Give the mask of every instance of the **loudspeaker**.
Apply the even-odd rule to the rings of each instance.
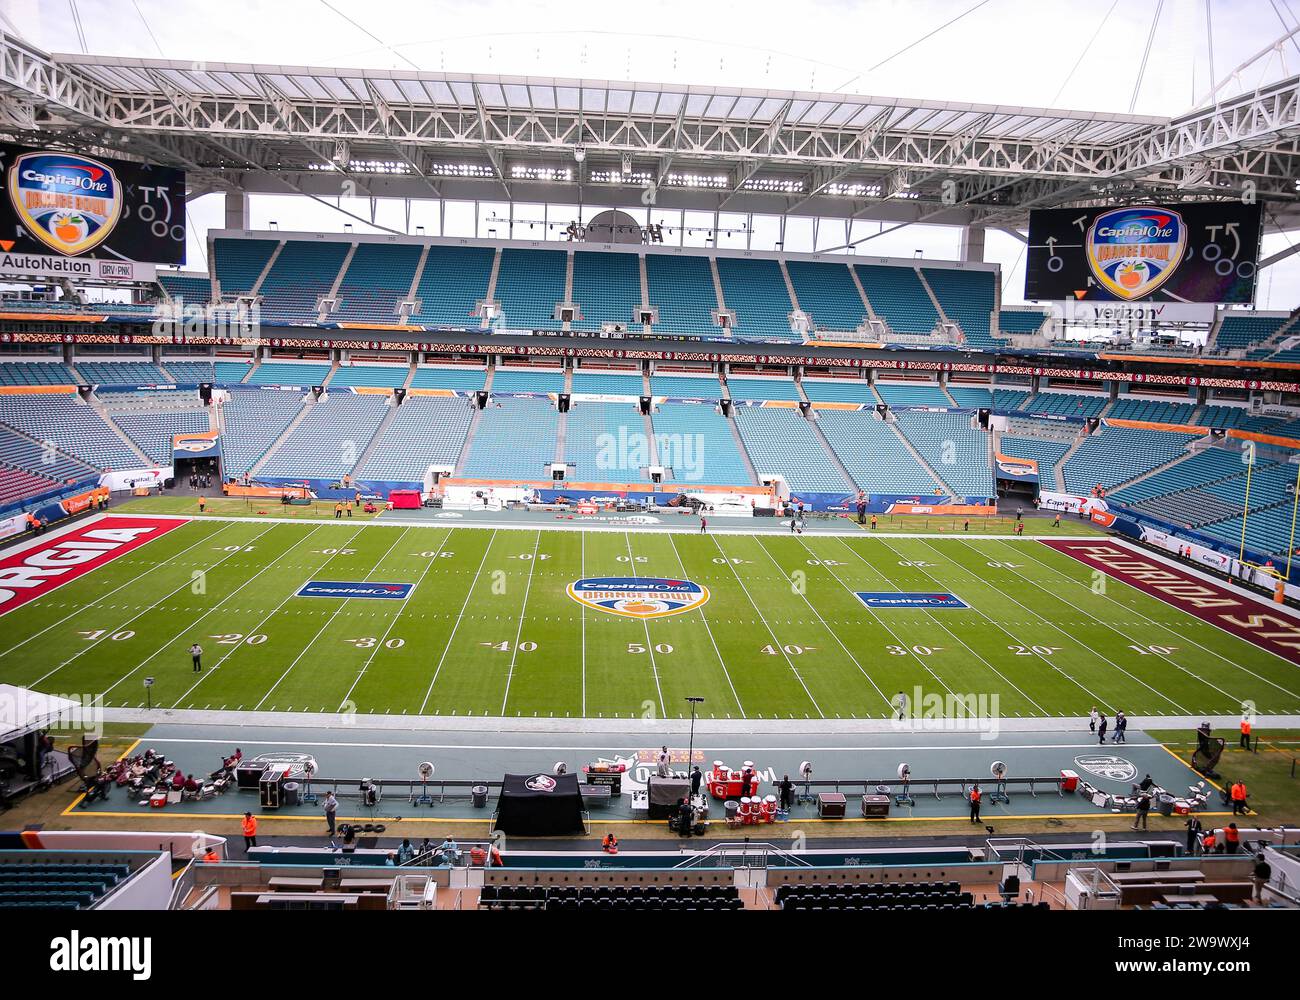
[[[722,414],[725,417],[730,417],[732,406],[732,400],[724,398],[719,400]]]
[[[562,393],[558,395],[558,403],[557,408],[559,413],[565,413],[569,412],[571,400],[570,394],[566,393]]]
[[[484,390],[480,390],[475,392],[475,400],[476,404],[479,409],[485,409],[488,402],[488,393]]]
[[[989,423],[991,412],[992,411],[988,408],[981,407],[978,412],[979,426],[985,429],[989,428]]]
[[[406,393],[406,389],[397,386],[394,391],[395,398],[398,405],[401,405],[404,400]]]
[[[802,415],[806,417],[811,409],[811,403],[806,401],[800,401],[798,405]]]
[[[200,399],[203,405],[210,405],[212,394],[212,385],[209,383],[200,383],[198,387],[198,391]]]
[[[652,411],[652,397],[648,396],[640,396],[640,412],[644,415],[650,415]]]
[[[888,405],[884,403],[880,403],[876,405],[876,410],[882,419],[886,416],[888,409]]]
[[[311,389],[313,396],[318,399],[324,391],[323,386],[319,385],[313,385]]]

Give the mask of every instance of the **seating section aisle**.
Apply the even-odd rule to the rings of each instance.
[[[855,264],[854,268],[877,315],[887,323],[891,330],[899,334],[925,335],[933,332],[940,318],[914,269],[894,266]]]
[[[933,478],[915,458],[888,424],[876,417],[874,411],[820,410],[818,414],[820,428],[859,488],[873,494],[933,495],[938,486]]]
[[[250,470],[299,413],[304,403],[303,393],[295,391],[243,388],[233,388],[231,398],[223,406],[225,429],[223,437],[223,470],[228,475],[242,475]]]
[[[483,411],[472,441],[464,470],[459,473],[467,478],[504,479],[534,481],[549,479],[549,466],[555,459],[558,414],[554,405],[547,399],[503,398]]]
[[[318,314],[318,301],[329,292],[348,253],[349,244],[336,242],[287,241],[260,287],[262,321],[270,323],[315,324]]]
[[[388,412],[388,396],[372,394],[359,395],[335,390],[320,398],[290,435],[259,470],[259,475],[289,477],[333,477],[352,472]]]
[[[1116,501],[1125,504],[1138,504],[1149,499],[1200,488],[1212,483],[1244,474],[1243,454],[1239,449],[1213,447],[1204,450],[1173,466],[1135,484],[1116,490],[1110,497]]]
[[[359,243],[340,284],[337,294],[339,306],[329,317],[333,321],[345,322],[398,323],[397,304],[407,298],[422,248],[416,245],[373,243]]]
[[[971,427],[972,415],[968,413],[901,412],[897,417],[897,426],[916,450],[956,494],[970,497],[985,498],[996,497],[996,492],[989,454],[988,433]]]
[[[210,303],[212,287],[210,278],[204,275],[162,274],[158,276],[159,283],[166,292],[174,307],[204,306]]]
[[[1247,313],[1228,313],[1223,316],[1215,341],[1215,346],[1221,350],[1252,349],[1266,341],[1278,331],[1286,321],[1286,317],[1273,317],[1259,316]]]
[[[990,271],[941,268],[923,268],[923,275],[948,318],[959,325],[966,337],[966,346],[982,349],[990,349],[998,346],[991,333],[991,318],[995,301],[995,274]]]
[[[160,465],[170,465],[173,457],[173,436],[182,433],[206,432],[211,428],[207,410],[182,409],[141,412],[126,412],[114,413],[110,419],[154,462]]]
[[[735,409],[735,418],[751,460],[758,475],[781,474],[792,491],[852,493],[855,488],[843,475],[832,458],[827,454],[812,425],[797,409],[742,406]]]
[[[355,472],[359,480],[374,479],[423,483],[429,465],[454,466],[462,449],[473,413],[470,401],[463,398],[408,396],[398,409],[392,422],[368,458]]]
[[[246,239],[216,238],[214,242],[215,270],[223,299],[230,300],[241,294],[250,293],[280,241],[272,239]]]
[[[709,404],[667,403],[660,405],[652,419],[660,465],[672,470],[671,485],[684,488],[694,485],[752,485],[753,481],[735,440],[730,422]]]

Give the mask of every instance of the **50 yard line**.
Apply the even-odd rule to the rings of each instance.
[[[652,667],[659,704],[661,718],[666,718],[666,709],[662,693],[659,674],[655,657],[654,646],[648,628],[648,619],[642,619],[646,637],[646,646]],[[631,547],[629,533],[624,531],[625,541],[627,548],[630,568],[634,579],[639,576],[636,570],[635,557]]]
[[[698,611],[722,669],[727,682],[742,718],[748,718],[721,653],[717,645],[713,632],[702,607]],[[686,579],[688,574],[685,565],[675,544],[673,533],[669,532],[667,536],[682,571],[682,578]]]

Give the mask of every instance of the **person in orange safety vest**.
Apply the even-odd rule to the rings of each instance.
[[[1250,743],[1251,731],[1251,721],[1247,718],[1242,718],[1240,725],[1240,730],[1241,734],[1240,741],[1240,747],[1247,750],[1251,749]]]
[[[246,849],[256,847],[257,820],[250,812],[246,812],[242,824],[242,831],[245,841],[245,845]]]
[[[1230,785],[1230,797],[1234,815],[1245,815],[1247,811],[1247,807],[1246,803],[1248,795],[1247,788],[1243,781],[1239,780]]]
[[[610,854],[618,854],[618,842],[616,836],[611,832],[607,832],[602,841],[602,848],[605,853]]]

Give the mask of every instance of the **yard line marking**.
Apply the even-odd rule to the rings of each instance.
[[[309,642],[300,652],[271,687],[254,706],[254,711],[259,710],[266,700],[278,687],[340,613],[348,603],[350,599],[344,599]],[[387,557],[410,529],[408,527],[399,535],[364,577],[363,582],[376,572]]]
[[[1172,625],[1164,625],[1135,608],[1128,608],[1147,622],[1166,632],[1177,635],[1183,640],[1234,667],[1247,673],[1261,681],[1293,697],[1300,699],[1300,693],[1291,691],[1260,675],[1214,650],[1199,643],[1180,632],[1176,632]],[[1062,570],[1034,556],[1034,550],[1030,549],[1028,556],[1048,569],[1067,580],[1093,592],[1089,586],[1066,573]],[[1110,577],[1130,589],[1136,594],[1143,596],[1149,596],[1131,587],[1123,580],[1115,577]],[[1218,628],[1214,623],[1188,616],[1178,608],[1172,608],[1179,614]],[[1129,607],[1107,594],[1101,594],[1105,599],[1122,607]],[[1263,650],[1290,666],[1295,666],[1270,650]],[[1246,641],[1254,649],[1262,648]],[[1232,633],[1219,629],[1228,635],[1232,635]],[[1243,638],[1238,635],[1233,638]]]
[[[0,653],[0,659],[29,642],[64,623],[90,607],[101,606],[100,602],[121,590],[131,586],[150,573],[164,566],[177,566],[176,560],[197,546],[214,538],[231,525],[227,524],[214,531],[209,532],[165,562],[155,562],[142,572],[88,603],[77,605],[75,610],[44,628],[26,637]],[[40,604],[42,597],[29,602],[29,606],[35,606]],[[56,607],[66,607],[67,603],[58,603]],[[143,551],[148,546],[142,546],[138,551]]]
[[[138,663],[103,692],[105,695],[145,666],[179,639],[236,595],[252,582],[260,577],[257,573],[251,575],[212,607],[205,610],[195,618],[183,629]],[[319,528],[314,528],[309,533],[286,549],[286,553],[312,536]],[[272,523],[267,530],[281,525]],[[176,708],[176,702],[171,706]],[[236,608],[234,613],[239,613]]]
[[[704,624],[710,640],[728,683],[742,718],[749,718],[746,714],[727,667],[718,647],[710,625],[702,607],[697,610]],[[667,535],[682,572],[682,579],[686,578],[688,574],[684,564],[671,533]]]
[[[469,602],[472,597],[483,567],[497,535],[497,530],[493,529],[479,565],[472,580],[461,608],[453,624],[452,630],[448,636],[434,673],[420,707],[419,714],[424,714],[424,710],[451,646],[457,629],[462,619]]]
[[[191,587],[194,579],[191,578],[147,607],[140,611],[113,630],[106,630],[105,635],[99,639],[94,640],[75,654],[39,678],[32,682],[32,686],[39,684],[103,642],[112,631],[116,631],[142,617],[184,588]],[[243,553],[245,546],[241,545],[233,552],[228,553],[206,568],[205,573],[214,570],[227,560]],[[276,525],[273,523],[268,525],[250,541],[255,542]]]
[[[988,660],[976,652],[934,615],[927,611],[927,615],[946,632],[1026,699],[1043,715],[1049,714],[1046,709],[1010,680]],[[1031,650],[1052,668],[1094,698],[1099,698],[1096,694],[1055,665],[1048,657]],[[972,604],[970,608],[1009,638],[1015,639],[1015,636],[1004,627]],[[918,565],[911,568],[919,569],[928,579],[942,587],[942,582]],[[901,555],[891,546],[884,542],[886,548],[896,556]],[[1106,704],[1103,698],[1099,703]]]
[[[653,643],[648,628],[648,620],[642,618],[646,639],[646,647],[648,651],[658,697],[661,718],[666,717],[666,708],[664,703]],[[624,531],[625,540],[632,576],[638,578],[635,559],[630,543],[629,533]]]
[[[1122,667],[1087,643],[1080,641],[1078,637],[1067,631],[1041,613],[1036,611],[1021,603],[1001,588],[997,588],[999,595],[1015,604],[1025,611],[1033,615],[1042,623],[1078,644],[1081,648],[1089,651],[1096,657],[1155,694],[1162,700],[1179,709],[1181,713],[1187,715],[1196,714],[1189,711],[1183,706]],[[955,560],[953,561],[977,580],[979,576],[968,567]],[[928,540],[922,539],[922,543],[933,549],[934,547]],[[956,540],[965,545],[964,540]],[[938,549],[933,550],[938,553]]]
[[[540,544],[541,532],[539,528],[537,533],[522,604],[520,610],[516,638],[513,645],[500,714],[504,717],[507,705],[509,692],[513,677],[524,621],[526,617],[526,609]]]
[[[383,635],[373,648],[355,679],[342,700],[337,711],[342,712],[357,685],[368,670],[375,657],[389,637],[393,628],[406,610],[410,602],[402,601],[398,611],[393,617]],[[451,532],[448,528],[433,557],[428,560],[425,567],[411,591],[412,596],[416,592],[451,537]]]
[[[826,719],[825,715],[790,658],[785,649],[761,611],[753,600],[748,590],[734,565],[721,547],[715,536],[710,536],[714,542],[715,546],[732,572],[736,580],[773,640],[773,644],[781,653],[798,681],[821,718]]]
[[[201,672],[199,679],[176,700],[171,707],[175,708],[209,677],[219,669],[224,662],[241,647],[236,645],[221,656],[211,669]],[[274,608],[262,617],[254,628],[254,635],[264,627],[297,593],[296,587]],[[294,567],[301,570],[306,570],[309,576],[313,576],[331,562],[340,553],[336,550],[334,554],[329,555],[321,562],[313,567]],[[312,531],[291,548],[295,548],[307,541],[328,522],[323,522],[315,526]],[[362,524],[339,549],[351,544],[364,528]]]
[[[888,709],[893,707],[887,697],[834,630],[830,628],[821,614],[811,603],[805,594],[801,592],[800,597],[821,623],[823,627],[835,640],[844,652],[885,702]],[[757,543],[780,573],[784,571],[758,536],[754,536]],[[812,554],[812,550],[803,542],[805,550]],[[798,536],[802,542],[802,536]]]

